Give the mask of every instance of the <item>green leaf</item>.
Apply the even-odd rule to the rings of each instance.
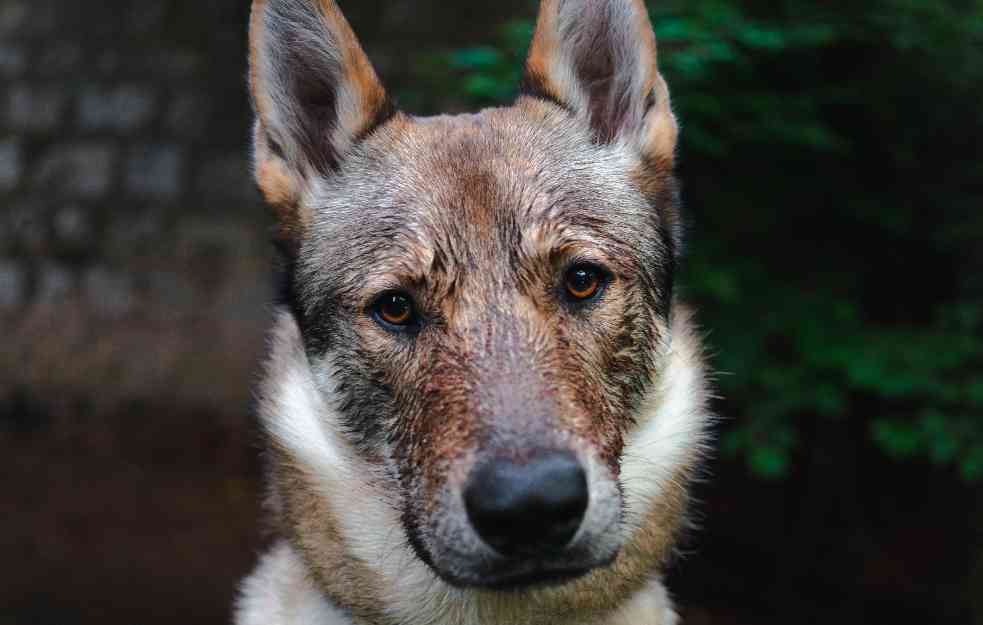
[[[500,92],[501,86],[499,81],[489,75],[483,74],[474,74],[465,79],[464,88],[467,94],[479,99],[494,99]]]
[[[450,55],[450,66],[455,69],[464,70],[485,70],[499,67],[505,60],[505,56],[503,52],[495,48],[487,46],[480,46],[453,51]]]
[[[983,444],[978,444],[960,461],[960,470],[962,478],[969,482],[975,482],[983,480]]]
[[[788,453],[780,448],[767,446],[763,446],[751,450],[748,460],[749,466],[754,473],[766,479],[775,479],[783,477],[787,474],[789,461]]]
[[[893,420],[879,419],[872,424],[872,434],[874,439],[889,455],[900,459],[913,457],[919,450],[921,439],[918,428],[911,424]]]

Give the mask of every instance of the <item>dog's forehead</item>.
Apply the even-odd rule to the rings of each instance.
[[[404,128],[405,139],[390,147],[391,165],[400,182],[415,190],[419,210],[449,214],[459,217],[462,210],[472,219],[504,217],[534,221],[552,208],[586,212],[605,210],[602,200],[623,199],[630,188],[626,174],[631,165],[628,153],[592,142],[589,130],[565,112],[555,108],[543,111],[534,107],[516,106],[502,109],[489,109],[476,114],[415,119]]]
[[[540,102],[461,115],[398,119],[368,138],[360,152],[336,178],[323,184],[314,198],[316,236],[330,246],[344,246],[357,237],[364,251],[375,249],[388,255],[413,254],[418,262],[428,261],[435,249],[449,246],[464,254],[500,251],[512,242],[533,238],[548,229],[553,239],[566,236],[591,239],[628,234],[651,222],[651,207],[630,177],[638,160],[627,150],[593,141],[587,127],[560,108]]]

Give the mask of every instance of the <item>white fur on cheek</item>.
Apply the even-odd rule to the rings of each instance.
[[[304,464],[321,472],[327,473],[346,470],[342,452],[330,441],[320,417],[328,412],[307,370],[292,366],[286,371],[279,386],[280,392],[276,402],[278,410],[266,414],[265,424],[270,435],[294,453]]]
[[[272,351],[261,406],[261,418],[270,436],[316,479],[316,484],[336,519],[351,554],[379,573],[388,586],[385,590],[386,607],[403,622],[412,623],[411,617],[420,613],[420,603],[429,601],[437,605],[446,600],[447,587],[436,578],[408,546],[398,513],[394,506],[396,497],[377,485],[377,469],[369,465],[357,455],[339,430],[338,413],[329,401],[334,392],[328,375],[319,385],[303,348],[298,328],[290,315],[281,314],[273,334]]]
[[[270,436],[289,452],[316,480],[328,501],[346,501],[351,505],[339,506],[335,511],[345,526],[345,511],[359,510],[358,519],[351,519],[351,529],[358,535],[391,533],[389,527],[379,528],[365,521],[370,518],[379,522],[396,520],[395,513],[382,502],[391,499],[376,491],[372,484],[375,470],[360,459],[341,432],[338,413],[330,403],[335,391],[329,378],[318,384],[304,349],[296,323],[289,314],[281,314],[276,325],[268,374],[261,405],[262,422]]]
[[[621,477],[626,505],[626,530],[631,531],[638,525],[678,471],[692,465],[704,455],[706,448],[707,430],[711,420],[706,403],[707,390],[697,339],[693,336],[688,313],[682,310],[674,310],[666,363],[659,380],[640,410],[637,429],[629,434],[623,456]]]

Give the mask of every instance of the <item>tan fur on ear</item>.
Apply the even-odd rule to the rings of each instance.
[[[656,41],[643,0],[543,0],[526,66],[526,81],[534,93],[558,101],[589,120],[599,140],[604,142],[621,141],[634,144],[648,158],[671,163],[678,133],[675,119],[670,108],[668,88],[657,68]]]
[[[542,0],[536,26],[530,46],[526,63],[526,77],[536,82],[538,87],[546,91],[545,95],[564,101],[572,95],[569,86],[574,78],[563,74],[564,66],[558,62],[561,58],[561,52],[558,29],[556,24],[557,18],[556,1]]]
[[[347,93],[350,100],[338,104],[340,118],[336,135],[340,132],[345,133],[344,137],[335,137],[335,141],[342,140],[349,141],[363,132],[374,122],[373,117],[387,106],[387,96],[371,63],[362,48],[348,22],[333,0],[318,0],[320,11],[340,53],[340,62],[345,71],[346,78],[350,84]]]
[[[282,242],[299,241],[308,221],[300,206],[300,193],[301,183],[283,159],[272,153],[261,124],[258,120],[254,128],[254,174],[257,185],[276,218],[276,239]]]
[[[267,202],[273,206],[279,216],[284,217],[283,211],[296,209],[297,199],[297,188],[298,184],[281,159],[268,157],[257,161],[255,175],[259,186]]]
[[[269,117],[271,106],[268,96],[269,92],[261,83],[259,72],[259,50],[265,43],[265,30],[263,22],[263,13],[267,0],[252,0],[249,28],[249,85],[250,93],[255,110],[260,120],[264,119]]]
[[[669,92],[667,83],[660,74],[656,74],[656,81],[653,87],[654,102],[650,111],[646,114],[644,131],[641,140],[641,145],[646,154],[661,161],[670,168],[673,164],[678,137],[678,123],[671,109]]]

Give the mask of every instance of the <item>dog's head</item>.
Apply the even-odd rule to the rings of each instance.
[[[255,135],[256,173],[260,188],[278,215],[278,241],[287,261],[288,294],[313,377],[355,454],[391,479],[404,533],[416,554],[446,581],[458,586],[511,587],[569,579],[611,563],[623,545],[624,488],[621,474],[626,438],[643,418],[668,351],[673,271],[680,229],[672,169],[677,130],[665,83],[657,70],[655,41],[642,0],[544,0],[528,60],[524,89],[513,105],[471,115],[417,118],[395,111],[343,16],[331,0],[256,0],[251,25],[251,89],[257,116]]]

